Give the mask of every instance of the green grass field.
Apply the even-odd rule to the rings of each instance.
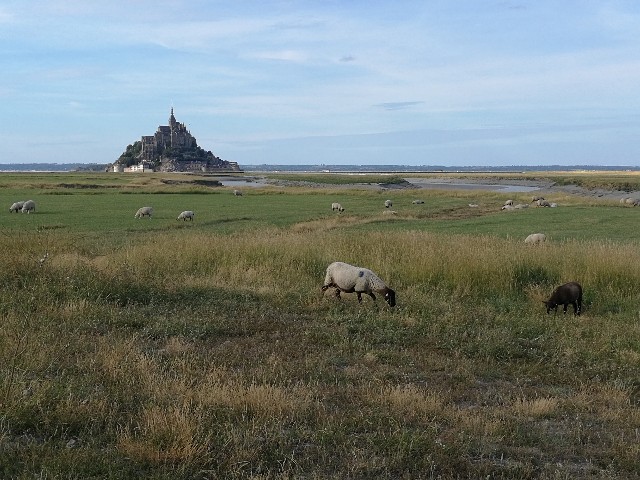
[[[513,212],[499,211],[507,196],[491,192],[406,190],[382,192],[359,188],[247,188],[243,197],[233,197],[230,188],[162,181],[191,178],[177,175],[69,174],[0,174],[0,262],[0,478],[314,479],[335,478],[508,478],[513,479],[638,478],[640,467],[640,252],[636,233],[640,210],[611,202],[562,196],[557,209],[532,208]],[[335,259],[369,267],[396,289],[398,305],[392,309],[383,302],[344,293],[341,301],[320,292],[326,266]],[[556,285],[571,280],[580,281],[585,291],[583,315],[547,315],[543,303]],[[31,198],[38,204],[34,214],[9,214],[10,203]],[[526,234],[544,231],[550,241],[536,247],[523,244]],[[133,219],[137,208],[154,206],[154,218]],[[193,223],[175,220],[186,208],[197,212]],[[385,213],[383,201],[391,197],[396,214]],[[341,215],[330,210],[334,200],[347,209]],[[588,182],[599,185],[612,179],[593,177]],[[513,200],[526,202],[530,195],[512,194]],[[635,180],[619,176],[616,185]]]

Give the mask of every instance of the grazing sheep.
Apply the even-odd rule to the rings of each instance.
[[[525,240],[525,243],[530,244],[535,244],[544,243],[546,240],[546,235],[542,233],[535,233],[527,236]]]
[[[513,202],[514,203],[512,199],[508,199],[510,200],[506,200],[504,204],[505,205],[513,206]]]
[[[540,196],[533,196],[532,199],[531,203],[537,202],[541,200],[545,200],[544,197]]]
[[[344,209],[340,203],[335,202],[331,204],[332,211],[344,212]]]
[[[191,221],[193,221],[195,214],[193,211],[182,211],[177,218],[177,220],[181,220],[185,221],[188,219]]]
[[[147,215],[150,219],[152,217],[153,209],[152,207],[141,207],[136,213],[133,218],[141,218]]]
[[[333,262],[327,267],[322,292],[325,292],[329,288],[335,287],[335,296],[340,298],[340,293],[356,293],[359,304],[362,300],[362,293],[369,295],[375,302],[376,298],[373,292],[383,295],[390,307],[395,306],[395,292],[384,283],[375,273],[368,269],[351,265],[343,262]]]
[[[636,199],[632,198],[626,198],[625,200],[625,204],[633,206],[636,206],[640,204],[640,201]]]
[[[503,205],[501,208],[501,210],[515,210],[515,207],[511,205]]]
[[[424,201],[422,200],[414,200],[413,199],[412,204],[424,204]]]
[[[393,205],[391,200],[385,200],[384,204],[385,208],[389,208]]]
[[[553,202],[548,205],[552,208],[556,208],[558,205],[557,203]]]
[[[240,190],[234,189],[233,191],[233,195],[236,196],[243,196],[243,194]]]
[[[22,214],[23,213],[28,213],[28,214],[35,210],[35,202],[32,200],[28,200],[26,201],[25,201],[21,209]]]
[[[536,203],[538,207],[549,207],[551,206],[550,202],[547,201],[543,199],[541,199],[536,202]]]
[[[622,197],[620,200],[620,204],[623,204],[623,206],[626,202],[628,198],[629,197]]]
[[[547,308],[547,312],[548,314],[552,308],[556,314],[558,305],[563,305],[563,313],[566,314],[568,305],[571,304],[574,310],[574,315],[580,315],[582,306],[582,286],[576,282],[569,282],[558,287],[554,290],[549,300],[543,301]]]
[[[516,209],[521,209],[528,208],[529,206],[529,204],[518,204],[513,207]]]
[[[14,213],[20,212],[25,202],[24,201],[21,201],[13,203],[9,209],[10,213]]]
[[[471,203],[467,205],[471,208],[478,208],[479,206],[480,205],[476,204]]]

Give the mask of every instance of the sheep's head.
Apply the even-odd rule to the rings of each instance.
[[[557,309],[555,308],[559,305],[558,304],[552,301],[543,301],[546,307],[547,315],[553,309]]]
[[[395,292],[392,289],[388,288],[384,295],[385,300],[389,305],[390,307],[394,307],[396,304],[395,296]]]

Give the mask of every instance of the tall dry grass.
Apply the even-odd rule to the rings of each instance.
[[[62,477],[116,477],[121,474],[166,478],[376,478],[466,477],[551,478],[610,474],[622,478],[637,471],[637,373],[640,344],[638,286],[640,255],[634,246],[601,242],[554,242],[530,248],[519,240],[467,235],[439,235],[422,232],[355,232],[314,223],[303,228],[258,230],[224,236],[190,231],[160,233],[109,253],[86,244],[78,247],[64,233],[24,234],[21,247],[0,236],[0,260],[6,266],[0,276],[0,472],[8,478],[40,472]],[[336,259],[372,268],[398,292],[398,308],[365,298],[362,305],[346,293],[341,301],[320,292],[326,265]],[[582,317],[546,315],[541,302],[560,281],[579,280],[585,288],[585,308]]]

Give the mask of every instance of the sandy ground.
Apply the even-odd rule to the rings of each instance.
[[[270,179],[260,179],[261,182],[279,186],[301,186],[315,188],[361,188],[386,190],[423,189],[490,190],[516,194],[529,193],[542,196],[557,194],[566,194],[591,198],[600,198],[606,200],[618,201],[624,197],[640,198],[640,191],[628,192],[616,190],[594,189],[587,189],[574,185],[557,185],[553,182],[549,181],[518,179],[511,179],[505,180],[480,178],[476,180],[467,178],[458,180],[454,179],[415,177],[406,177],[405,182],[397,184],[362,184],[358,183],[338,185],[321,184],[310,182],[276,180]]]

